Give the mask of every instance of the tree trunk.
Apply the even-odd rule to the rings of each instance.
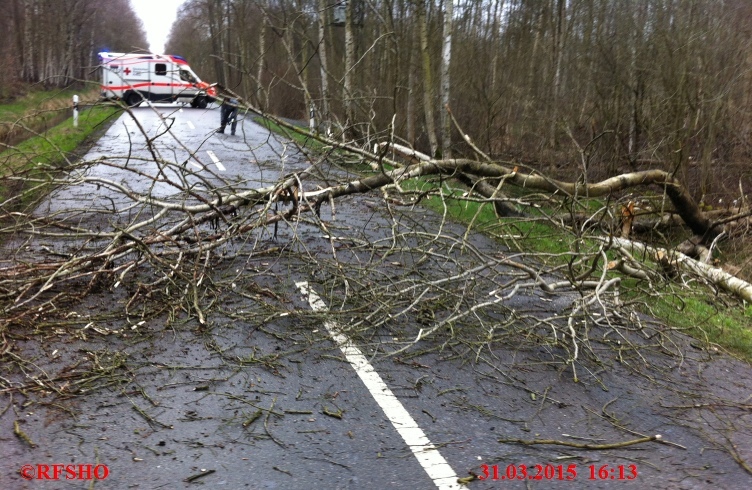
[[[353,138],[356,136],[355,125],[353,73],[355,66],[355,41],[353,29],[353,0],[346,1],[345,28],[345,69],[343,91],[343,101],[345,112],[345,126],[348,137]]]
[[[228,64],[238,66],[238,65],[235,61],[233,54],[233,31],[230,27],[231,19],[232,19],[230,10],[231,6],[231,2],[228,1],[226,5],[225,12],[226,25],[224,27],[224,41],[222,47],[222,57],[225,62],[223,65],[227,82],[229,86],[236,87],[236,82],[233,76],[234,70],[230,71]]]
[[[423,81],[423,99],[426,130],[432,155],[436,156],[438,151],[438,143],[435,126],[434,106],[435,94],[432,75],[428,36],[428,20],[424,0],[417,0],[417,19],[420,37],[420,45],[422,53]]]
[[[225,75],[225,69],[222,57],[222,17],[221,6],[217,0],[207,0],[207,7],[208,21],[212,48],[213,62],[218,83],[223,86],[227,86],[227,79]]]
[[[268,17],[265,9],[262,5],[262,12],[263,12],[261,24],[258,34],[259,49],[257,75],[257,96],[259,103],[264,111],[269,111],[269,95],[263,81],[263,74],[266,61],[266,38],[268,22]]]
[[[445,6],[443,29],[443,46],[441,62],[441,105],[440,112],[441,116],[442,148],[442,152],[443,158],[451,158],[451,119],[447,110],[450,104],[450,88],[451,84],[450,75],[451,51],[452,43],[453,21],[453,0],[444,0]]]
[[[32,29],[34,13],[34,6],[35,0],[26,0],[25,4],[24,27],[24,48],[25,50],[23,56],[23,79],[28,82],[35,82],[36,80],[34,65],[34,42]]]
[[[554,52],[553,61],[554,65],[553,70],[553,77],[551,103],[551,117],[549,143],[551,147],[556,147],[557,143],[556,132],[559,116],[559,102],[561,90],[561,71],[563,55],[563,40],[564,22],[566,13],[565,4],[565,0],[557,0],[556,25],[554,35],[554,41],[553,48]]]
[[[719,287],[736,296],[748,302],[752,302],[752,284],[738,278],[731,274],[702,262],[695,260],[680,252],[652,247],[634,241],[618,238],[612,238],[613,243],[623,248],[632,254],[642,256],[649,254],[666,269],[682,269],[700,276]]]
[[[328,66],[326,34],[327,15],[327,0],[319,0],[318,24],[319,42],[318,50],[320,63],[321,91],[321,107],[319,117],[324,126],[324,133],[328,136],[330,132],[329,86],[328,79]]]
[[[76,7],[79,5],[77,1],[73,6],[73,10],[67,12],[68,19],[64,21],[65,31],[65,48],[61,65],[62,67],[63,84],[68,85],[74,76],[73,71],[74,47],[77,28],[76,24],[78,19],[73,20],[77,15]]]
[[[417,30],[414,30],[411,38],[408,69],[407,107],[406,108],[406,138],[408,143],[411,147],[415,145],[416,137],[416,104],[417,66],[417,58],[419,55],[419,50],[420,42]]]

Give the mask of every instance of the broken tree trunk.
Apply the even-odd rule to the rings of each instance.
[[[752,284],[736,277],[722,270],[691,258],[677,251],[669,251],[663,248],[653,247],[637,242],[621,238],[613,237],[610,242],[633,253],[647,255],[666,266],[695,274],[724,290],[748,302],[752,302]],[[602,239],[608,243],[609,239]]]
[[[434,162],[446,173],[462,172],[481,177],[506,177],[509,183],[521,187],[546,191],[554,195],[566,195],[574,197],[603,197],[633,187],[654,185],[662,188],[674,206],[676,212],[695,234],[702,237],[704,243],[709,243],[723,231],[723,227],[712,223],[704,214],[681,183],[667,172],[660,170],[651,170],[624,174],[587,185],[581,182],[567,182],[551,179],[539,174],[525,174],[496,163],[484,163],[473,160],[462,160],[458,159]]]

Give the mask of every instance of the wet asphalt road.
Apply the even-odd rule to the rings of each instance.
[[[212,329],[201,329],[194,320],[185,320],[178,329],[165,318],[139,325],[136,320],[100,326],[118,333],[83,328],[77,334],[34,331],[18,346],[45,374],[73,372],[77,362],[96,363],[123,383],[95,390],[89,395],[63,399],[3,390],[0,424],[0,489],[89,488],[91,481],[22,479],[22,466],[107,464],[108,477],[95,483],[94,488],[360,489],[365,488],[426,489],[437,488],[381,407],[326,332],[324,314],[318,322],[277,315],[260,324],[235,319],[234,314],[243,309],[264,307],[262,300],[240,299],[229,290],[209,318]],[[402,331],[380,331],[371,342],[359,345],[377,373],[459,477],[482,473],[482,464],[499,465],[499,478],[471,482],[468,488],[751,488],[752,479],[722,447],[727,436],[737,447],[741,457],[752,461],[752,410],[748,409],[752,390],[752,368],[738,362],[684,345],[686,358],[649,356],[650,375],[641,375],[617,362],[595,367],[593,374],[574,384],[568,371],[545,363],[547,347],[520,350],[495,344],[484,354],[485,362],[472,363],[454,349],[436,350],[405,359],[377,355],[396,346]],[[171,119],[170,134],[156,139],[155,147],[162,158],[185,163],[194,173],[167,176],[200,186],[219,183],[219,175],[241,187],[261,186],[308,165],[295,150],[246,118],[235,136],[214,134],[220,111],[159,106],[155,109]],[[238,270],[255,271],[254,281],[289,303],[290,311],[311,310],[311,301],[295,284],[307,280],[329,306],[341,300],[298,261],[262,256],[241,263],[230,261],[216,274],[238,278],[237,288],[249,287]],[[37,213],[67,212],[88,220],[93,209],[108,213],[106,221],[118,220],[110,211],[122,205],[103,189],[91,184],[61,188]],[[87,157],[129,154],[145,173],[153,171],[135,122],[125,117],[115,123]],[[368,196],[342,200],[337,214],[338,234],[356,234],[390,224],[380,215],[378,199]],[[660,434],[673,445],[650,443],[622,449],[593,450],[500,443],[499,439],[562,439],[598,443],[635,439],[637,434]],[[138,192],[150,185],[152,195],[169,200],[175,189],[99,164],[86,173],[121,182]],[[565,308],[568,298],[532,293],[514,299],[513,307],[528,311]],[[97,293],[74,314],[83,317],[125,299],[123,288]],[[149,107],[134,109],[140,123],[152,136],[161,132],[165,125]],[[534,477],[537,465],[550,465],[554,472],[537,480],[506,479],[508,465],[519,475],[523,464]],[[311,254],[324,253],[331,243],[312,228],[305,242]],[[36,369],[29,366],[26,377],[4,370],[2,375],[14,383],[29,384]],[[432,213],[415,209],[411,218],[430,230]],[[12,434],[17,421],[34,444],[33,448]],[[498,245],[482,237],[475,237],[477,247],[491,251]],[[447,226],[447,233],[462,236],[462,228]],[[493,288],[478,278],[476,289]],[[615,472],[597,473],[604,464]],[[720,398],[737,404],[716,403]],[[713,407],[700,408],[709,399]]]
[[[152,106],[133,109],[134,118],[123,116],[110,128],[97,145],[85,156],[86,160],[108,157],[114,165],[99,164],[91,167],[84,173],[88,177],[113,181],[139,193],[147,193],[156,198],[167,199],[181,193],[179,186],[202,192],[227,180],[245,188],[263,187],[275,182],[279,176],[302,168],[302,161],[295,146],[282,142],[250,120],[252,116],[240,113],[237,134],[232,137],[229,126],[224,134],[215,133],[219,126],[219,109],[193,109],[174,105],[156,104]],[[60,188],[39,210],[38,214],[49,214],[63,210],[101,211],[107,213],[129,201],[93,183]],[[153,153],[145,146],[143,130],[152,138]],[[179,167],[158,165],[154,158],[179,163]],[[159,173],[160,167],[163,172],[160,179],[151,178]],[[123,165],[138,172],[122,170]]]

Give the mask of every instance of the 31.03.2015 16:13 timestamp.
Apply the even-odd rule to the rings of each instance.
[[[638,476],[638,470],[636,465],[589,465],[581,468],[574,464],[566,465],[538,464],[529,466],[524,464],[502,466],[482,464],[480,468],[479,480],[489,480],[493,481],[506,480],[553,480],[574,481],[581,475],[590,480],[635,480]]]

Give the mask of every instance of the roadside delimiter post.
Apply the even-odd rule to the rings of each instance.
[[[78,117],[79,113],[78,109],[79,97],[78,95],[73,95],[73,125],[76,129],[78,126]]]

